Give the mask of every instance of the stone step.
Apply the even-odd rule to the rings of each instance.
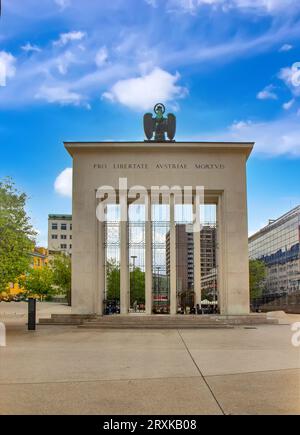
[[[53,318],[46,319],[40,318],[38,324],[41,325],[79,325],[83,323],[85,321],[82,319],[59,319],[51,319]]]
[[[96,316],[91,316],[91,319],[107,319],[111,320],[115,319],[146,320],[144,319],[151,320],[158,319],[162,321],[167,321],[171,319],[175,319],[179,321],[187,319],[192,320],[192,319],[196,320],[203,319],[224,319],[228,320],[233,319],[246,319],[250,318],[261,319],[266,319],[266,314],[262,313],[258,314],[254,313],[256,314],[234,316],[216,315],[179,315],[181,314],[175,315],[137,315],[133,314],[125,315]]]
[[[93,323],[85,323],[77,327],[84,329],[119,329],[117,330],[124,329],[150,329],[148,330],[155,329],[234,329],[233,325],[204,324],[191,325],[185,324],[180,325],[178,324],[174,325],[164,324],[147,324],[143,325],[130,323],[121,325],[116,324],[112,324],[108,325],[109,324]]]
[[[235,319],[236,320],[220,320],[186,321],[179,321],[173,320],[160,322],[155,320],[147,321],[148,320],[140,321],[128,321],[122,320],[118,321],[96,320],[90,320],[82,322],[84,323],[99,323],[111,325],[116,324],[130,323],[135,324],[141,324],[139,325],[150,323],[168,324],[172,323],[181,324],[189,324],[193,325],[200,324],[270,324],[274,324],[278,323],[277,319],[272,319],[264,320],[260,319],[256,320],[248,319],[241,320]]]
[[[128,321],[137,323],[139,322],[141,323],[147,321],[158,321],[162,323],[171,321],[182,322],[182,323],[187,322],[217,322],[240,321],[238,322],[247,321],[266,321],[267,317],[236,317],[230,318],[214,317],[210,318],[210,317],[199,316],[194,318],[192,317],[186,316],[182,318],[180,317],[171,317],[163,319],[157,318],[148,318],[146,317],[142,318],[138,318],[127,316],[128,317],[114,316],[109,317],[102,317],[87,319],[84,321],[104,321],[113,323],[116,322]]]
[[[128,320],[115,318],[117,319],[112,320],[108,319],[97,319],[85,321],[82,323],[89,324],[97,324],[99,323],[107,325],[112,325],[116,324],[120,325],[125,324],[132,324],[139,325],[152,324],[169,325],[167,324],[186,325],[197,325],[206,324],[225,325],[232,324],[237,325],[250,324],[278,324],[278,321],[275,319],[270,320],[268,319],[250,319],[252,318],[244,319],[232,319],[228,320],[224,319],[191,319],[180,320],[172,319],[161,321],[158,319],[149,320],[149,319],[140,320],[136,321],[135,319],[128,319]]]
[[[94,315],[85,315],[67,314],[52,314],[51,317],[51,319],[56,320],[85,320],[94,319],[98,317]]]
[[[213,326],[228,326],[227,324],[199,323],[200,324],[178,323],[155,323],[157,322],[145,323],[142,324],[138,323],[134,324],[134,323],[126,323],[116,324],[118,323],[111,324],[103,323],[99,323],[93,322],[95,323],[85,323],[81,324],[84,325],[92,327],[96,326],[111,327],[118,327],[120,328],[130,326],[142,328],[145,327],[150,327],[155,326],[163,328],[166,327],[172,327],[176,328],[189,327],[193,328],[210,325]],[[233,326],[235,325],[231,325],[229,326]]]
[[[181,328],[185,327],[190,328],[197,328],[202,326],[206,327],[209,325],[213,326],[246,325],[279,324],[278,319],[267,319],[266,314],[253,314],[248,316],[224,316],[218,315],[214,316],[206,315],[201,316],[193,315],[178,316],[158,315],[145,316],[141,315],[127,315],[101,316],[89,315],[85,316],[77,315],[52,315],[51,318],[38,320],[40,325],[73,325],[77,326],[84,325],[91,327],[120,328],[134,327],[135,328],[146,328],[150,327],[161,328]]]
[[[220,323],[174,323],[142,323],[144,324],[138,323],[119,323],[121,324],[113,323],[89,322],[85,322],[78,326],[95,327],[100,327],[115,328],[113,327],[122,328],[130,327],[139,328],[155,327],[162,328],[168,328],[166,327],[173,328],[198,328],[210,326],[214,327],[241,326],[257,326],[260,324],[245,324],[247,323],[240,324],[236,324],[230,323],[232,324]],[[269,324],[278,324],[273,322]]]

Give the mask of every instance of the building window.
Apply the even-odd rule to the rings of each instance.
[[[52,223],[52,230],[57,230],[58,228],[58,227],[57,223]]]
[[[70,249],[72,249],[72,244],[70,244]]]
[[[70,235],[70,240],[72,240],[72,235]]]
[[[67,224],[61,224],[61,230],[65,231],[66,229],[67,231]]]
[[[61,249],[67,249],[67,245],[65,244],[61,244]]]
[[[70,229],[72,232],[72,224],[70,224]]]
[[[52,240],[57,240],[58,238],[58,236],[56,235],[52,235]]]
[[[61,235],[61,240],[66,240],[67,238],[67,236],[65,235]]]

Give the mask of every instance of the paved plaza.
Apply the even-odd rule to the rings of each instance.
[[[300,316],[287,316],[280,313],[281,325],[264,325],[251,329],[242,327],[220,330],[82,330],[72,326],[39,326],[36,332],[27,332],[26,327],[25,304],[0,304],[0,320],[7,324],[7,347],[0,348],[0,414],[7,414],[218,414],[300,414],[300,349],[292,346],[291,322],[300,321]],[[44,317],[52,313],[68,313],[69,307],[54,304],[38,304],[40,316]]]

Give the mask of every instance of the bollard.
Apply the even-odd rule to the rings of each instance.
[[[4,323],[0,322],[0,347],[5,347],[6,345],[6,328]]]
[[[28,330],[36,330],[36,299],[32,298],[29,298],[28,301]]]

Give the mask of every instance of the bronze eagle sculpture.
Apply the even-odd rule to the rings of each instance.
[[[166,133],[169,141],[174,141],[176,130],[176,118],[174,114],[168,114],[166,119],[164,116],[165,110],[165,106],[161,103],[155,104],[154,111],[157,117],[155,117],[150,113],[146,113],[144,116],[144,131],[148,141],[151,141],[153,137],[155,142],[166,142]]]

